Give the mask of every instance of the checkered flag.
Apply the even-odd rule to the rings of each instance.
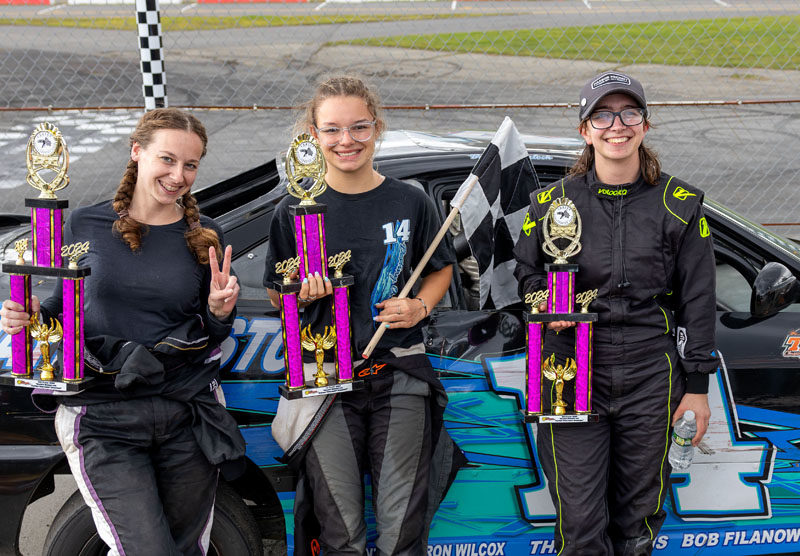
[[[161,27],[158,0],[136,0],[137,22],[139,37],[141,67],[143,82],[143,90],[146,110],[167,106],[166,79],[163,56]]]
[[[477,261],[480,275],[480,309],[500,309],[519,301],[516,280],[513,275],[515,264],[513,248],[518,239],[529,205],[529,193],[539,187],[539,182],[524,143],[512,120],[506,117],[491,142],[475,165],[469,178],[462,184],[453,200],[453,207],[460,207],[462,225],[473,255]],[[472,187],[476,178],[478,187]]]

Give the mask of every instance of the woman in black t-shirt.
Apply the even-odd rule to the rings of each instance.
[[[340,395],[317,414],[328,413],[298,460],[300,478],[295,514],[295,554],[308,554],[318,541],[324,554],[365,554],[364,474],[370,472],[379,554],[425,554],[430,473],[429,468],[434,440],[450,437],[439,435],[441,412],[447,400],[422,346],[421,323],[443,297],[451,281],[454,257],[448,243],[442,243],[426,266],[417,293],[404,299],[397,296],[441,226],[434,205],[422,190],[380,174],[372,165],[377,140],[385,128],[377,95],[358,78],[343,75],[321,82],[298,122],[298,132],[310,132],[319,142],[327,164],[327,190],[316,199],[329,207],[325,217],[327,253],[351,249],[353,259],[343,270],[356,278],[350,292],[353,354],[361,354],[379,325],[387,329],[364,368],[371,369],[365,389]],[[295,199],[287,198],[279,205],[272,222],[264,283],[274,306],[280,306],[279,294],[269,286],[278,279],[273,265],[297,254],[287,208]],[[317,275],[305,280],[298,297],[305,308],[303,326],[310,323],[313,332],[321,332],[330,319],[331,282]],[[288,454],[296,450],[291,440],[281,441],[281,422],[291,422],[305,400],[281,401],[273,432]],[[319,523],[318,539],[304,518],[310,514]]]
[[[130,159],[113,200],[74,210],[64,228],[65,243],[89,241],[89,250],[82,261],[93,269],[85,279],[85,323],[87,376],[93,377],[86,390],[74,394],[44,399],[59,402],[54,426],[78,486],[92,514],[98,533],[109,548],[108,554],[204,555],[208,550],[219,463],[244,456],[244,442],[232,418],[218,401],[219,345],[230,332],[239,286],[230,271],[231,247],[226,249],[221,270],[217,259],[222,240],[221,231],[209,218],[201,217],[191,189],[208,141],[203,125],[191,114],[175,109],[156,109],[144,114],[130,138]],[[23,306],[6,299],[0,311],[2,330],[16,335],[31,322]],[[58,286],[51,297],[41,303],[33,296],[32,311],[41,313],[40,322],[59,317],[62,290]]]

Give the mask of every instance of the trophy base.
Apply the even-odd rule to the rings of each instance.
[[[295,389],[291,389],[284,384],[279,386],[279,393],[285,398],[290,400],[325,395],[343,393],[363,389],[364,385],[364,380],[354,380],[332,384],[322,387],[315,386],[313,380],[307,382],[305,386]]]
[[[598,313],[529,313],[523,313],[523,317],[526,322],[538,322],[542,323],[547,322],[565,321],[578,322],[596,322],[598,319]]]
[[[525,423],[550,423],[554,424],[573,423],[580,423],[597,422],[599,419],[599,415],[593,412],[583,413],[567,413],[563,415],[545,414],[534,414],[522,411]]]
[[[10,372],[0,374],[0,385],[4,385],[11,386],[34,389],[39,389],[64,392],[80,392],[86,389],[94,379],[91,377],[86,377],[81,380],[60,381],[56,380],[42,380],[40,377],[40,372],[36,371],[30,376],[26,376],[16,375]]]

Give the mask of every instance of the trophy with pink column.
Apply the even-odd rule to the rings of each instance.
[[[597,289],[575,294],[575,276],[580,267],[567,259],[580,251],[581,218],[573,202],[565,197],[553,200],[543,221],[543,251],[555,260],[544,265],[548,278],[547,289],[527,294],[525,302],[531,305],[531,311],[524,314],[527,332],[526,353],[526,398],[523,413],[526,422],[555,423],[569,423],[597,421],[598,415],[592,411],[591,392],[593,322],[597,322],[597,314],[588,312],[588,306],[597,296]],[[557,362],[554,353],[547,358],[543,352],[544,331],[548,322],[571,321],[576,323],[574,358],[567,357],[564,362]],[[574,379],[574,405],[572,410],[564,399],[564,387]],[[576,312],[576,302],[582,307]]]
[[[61,322],[51,318],[48,322],[41,322],[35,314],[29,326],[12,337],[12,372],[0,375],[0,383],[24,387],[63,391],[81,391],[92,378],[84,378],[83,346],[84,338],[83,327],[84,311],[83,304],[84,278],[90,274],[90,267],[78,266],[78,259],[89,250],[88,242],[64,245],[62,239],[64,209],[68,207],[68,202],[57,198],[55,193],[70,184],[68,176],[69,156],[65,141],[57,128],[46,122],[36,127],[27,144],[27,183],[41,192],[39,197],[25,200],[25,205],[31,209],[31,265],[24,259],[29,245],[27,239],[16,242],[17,259],[12,263],[3,263],[2,270],[10,275],[11,298],[31,312],[32,276],[48,276],[62,279],[63,306]],[[62,341],[62,349],[54,367],[51,355],[51,345]],[[38,367],[34,367],[34,340],[38,340],[42,359]]]
[[[289,207],[295,233],[297,256],[277,264],[275,269],[284,279],[273,284],[280,295],[286,383],[278,387],[282,396],[291,399],[351,391],[363,387],[363,381],[353,379],[354,368],[351,346],[349,296],[348,288],[355,282],[353,276],[343,273],[342,269],[352,256],[350,250],[328,257],[326,252],[324,216],[328,207],[313,200],[328,187],[324,180],[326,165],[317,141],[309,134],[301,134],[294,139],[287,153],[285,165],[288,193],[300,199],[300,203]],[[314,333],[307,327],[301,330],[299,292],[305,278],[316,273],[330,280],[333,287],[331,314],[331,325]],[[307,379],[304,373],[303,350],[314,352],[315,373]],[[335,375],[330,377],[323,368],[325,352],[334,350]]]

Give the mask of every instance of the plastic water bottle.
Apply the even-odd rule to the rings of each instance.
[[[677,422],[674,427],[672,435],[672,442],[668,454],[668,458],[672,468],[680,470],[688,468],[692,463],[694,452],[694,448],[692,445],[692,439],[695,435],[697,430],[695,413],[691,410],[687,410]]]

